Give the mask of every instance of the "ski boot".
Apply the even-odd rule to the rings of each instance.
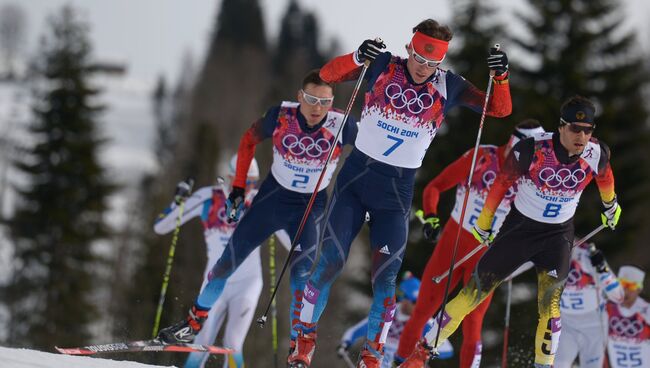
[[[170,344],[183,343],[192,343],[197,334],[201,329],[203,324],[208,317],[209,310],[201,309],[194,305],[190,310],[187,318],[169,327],[160,330],[157,336],[157,339],[164,343]]]
[[[375,342],[366,341],[362,350],[360,354],[360,358],[357,364],[357,368],[380,368],[382,361],[383,355],[382,351],[383,349],[383,345]]]
[[[315,324],[311,324],[303,323],[304,329],[300,330],[294,346],[287,360],[287,368],[309,368],[315,349],[317,333],[316,335]],[[305,329],[311,332],[304,332]]]
[[[422,368],[426,367],[427,362],[431,359],[432,355],[433,348],[427,344],[426,339],[421,339],[417,344],[414,351],[411,354],[399,367],[402,368]]]

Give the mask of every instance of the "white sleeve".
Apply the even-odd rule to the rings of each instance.
[[[212,194],[212,187],[203,187],[197,191],[185,201],[183,215],[181,219],[181,226],[194,217],[200,216],[203,210],[203,206],[205,201],[211,198]],[[175,229],[180,208],[173,201],[157,218],[154,225],[154,230],[156,233],[161,235],[169,233]]]
[[[623,302],[624,296],[624,291],[622,286],[619,282],[615,274],[611,270],[608,264],[607,267],[607,272],[597,274],[598,286],[609,300],[615,303],[619,304]]]

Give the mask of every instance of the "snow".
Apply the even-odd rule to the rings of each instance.
[[[163,367],[161,366],[144,364],[127,361],[120,361],[101,358],[77,356],[71,356],[24,349],[19,349],[0,347],[0,368],[109,368],[134,368]]]

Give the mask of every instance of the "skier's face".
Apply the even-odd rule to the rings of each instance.
[[[424,82],[432,76],[435,72],[439,63],[432,67],[432,62],[425,59],[414,52],[413,48],[408,45],[406,47],[409,57],[407,60],[407,69],[410,75],[414,82],[419,84]]]
[[[560,139],[562,145],[566,148],[570,155],[581,154],[592,136],[593,126],[592,124],[580,122],[572,122],[574,123],[564,124],[559,127]]]
[[[629,308],[631,307],[639,296],[641,291],[641,289],[636,289],[634,290],[630,288],[624,287],[624,298],[623,303],[622,303],[624,307]]]
[[[333,91],[331,87],[326,85],[318,85],[309,83],[298,91],[298,100],[300,104],[299,110],[305,118],[309,126],[313,126],[319,123],[324,118],[331,107],[333,102]]]

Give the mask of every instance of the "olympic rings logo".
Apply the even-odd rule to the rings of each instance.
[[[556,188],[561,185],[568,189],[572,189],[585,180],[587,176],[586,172],[582,169],[579,168],[573,171],[567,168],[562,168],[557,171],[550,167],[546,167],[541,170],[538,175],[540,180],[542,180],[549,188]]]
[[[386,87],[385,92],[386,96],[390,99],[391,105],[396,109],[401,109],[405,107],[413,114],[419,114],[424,110],[432,107],[434,103],[434,99],[432,95],[426,92],[418,95],[418,93],[413,89],[409,88],[404,91],[398,83],[391,83]]]
[[[576,284],[581,279],[582,275],[582,274],[579,269],[571,268],[568,274],[566,283],[567,285],[572,286]]]
[[[494,182],[497,176],[495,172],[491,170],[486,170],[482,176],[482,180],[484,184],[488,189],[489,190]],[[510,198],[516,194],[516,192],[512,186],[511,186],[505,196],[505,198]]]
[[[326,138],[320,138],[316,140],[309,136],[299,137],[293,134],[287,134],[282,139],[282,145],[293,154],[299,156],[305,154],[311,158],[318,158],[324,153],[329,152],[332,143]]]
[[[625,318],[615,316],[610,319],[610,327],[617,335],[627,337],[634,337],[638,335],[642,331],[644,327],[642,322],[637,320],[632,320]]]

